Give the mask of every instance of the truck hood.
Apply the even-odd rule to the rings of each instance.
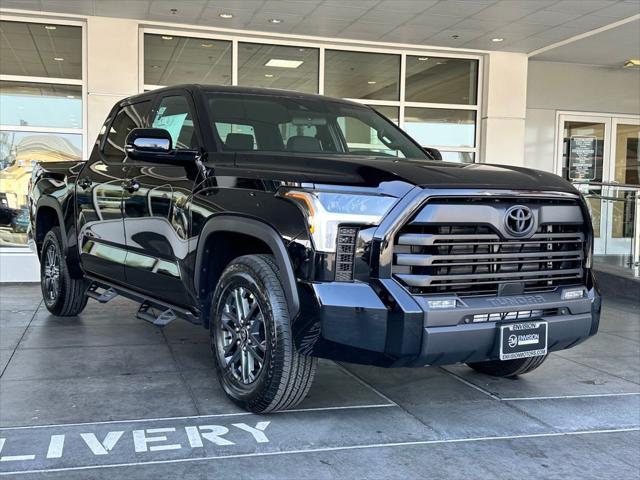
[[[320,184],[344,185],[377,188],[387,182],[402,182],[411,186],[421,186],[425,188],[478,188],[568,192],[566,193],[579,193],[569,182],[556,175],[536,170],[519,167],[489,164],[462,164],[439,161],[416,160],[344,155],[339,156],[331,155],[322,156],[274,154],[237,153],[235,165],[241,176],[268,180]]]

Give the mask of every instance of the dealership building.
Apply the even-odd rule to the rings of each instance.
[[[423,146],[439,149],[445,161],[510,165],[550,171],[576,183],[589,198],[596,235],[596,254],[624,268],[630,267],[638,241],[637,199],[640,182],[640,13],[637,1],[497,1],[365,0],[355,1],[253,0],[189,2],[147,0],[63,2],[43,0],[2,1],[0,15],[0,228],[0,280],[4,282],[38,281],[38,262],[27,246],[27,187],[35,162],[87,159],[111,106],[121,98],[169,85],[189,83],[270,87],[351,99],[373,107],[409,133]]]

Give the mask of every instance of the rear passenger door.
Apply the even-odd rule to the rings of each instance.
[[[127,248],[125,271],[127,283],[136,289],[178,305],[187,306],[191,304],[186,280],[190,276],[185,270],[185,260],[188,254],[191,219],[190,205],[192,192],[198,175],[196,164],[169,165],[128,159],[127,179],[124,191],[124,224]],[[182,89],[165,93],[156,100],[149,127],[166,129],[171,135],[174,147],[178,149],[201,150],[200,136],[195,124],[194,107],[190,94]]]
[[[88,161],[79,175],[76,190],[76,207],[80,254],[83,267],[88,273],[119,282],[125,282],[124,269],[126,250],[122,211],[123,183],[125,179],[126,167],[125,141],[128,134],[132,129],[144,126],[151,108],[151,101],[147,100],[115,107],[104,125]]]

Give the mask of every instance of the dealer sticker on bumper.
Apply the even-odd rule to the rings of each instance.
[[[548,322],[523,322],[500,326],[500,360],[507,360],[530,357],[546,355],[547,352]]]

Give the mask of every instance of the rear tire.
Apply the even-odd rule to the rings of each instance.
[[[317,359],[299,354],[293,342],[288,307],[276,264],[270,255],[248,255],[235,258],[222,273],[212,299],[211,312],[210,337],[218,378],[222,387],[231,400],[250,412],[263,413],[292,408],[306,397],[314,378]]]
[[[41,286],[45,307],[53,314],[57,316],[76,316],[85,308],[88,299],[86,295],[87,282],[83,279],[74,279],[69,274],[66,262],[63,253],[63,246],[61,230],[56,225],[45,235],[41,253]]]
[[[496,377],[514,377],[528,373],[539,367],[546,359],[547,355],[531,357],[526,358],[500,361],[502,360],[497,360],[466,364],[471,368],[481,373]]]

